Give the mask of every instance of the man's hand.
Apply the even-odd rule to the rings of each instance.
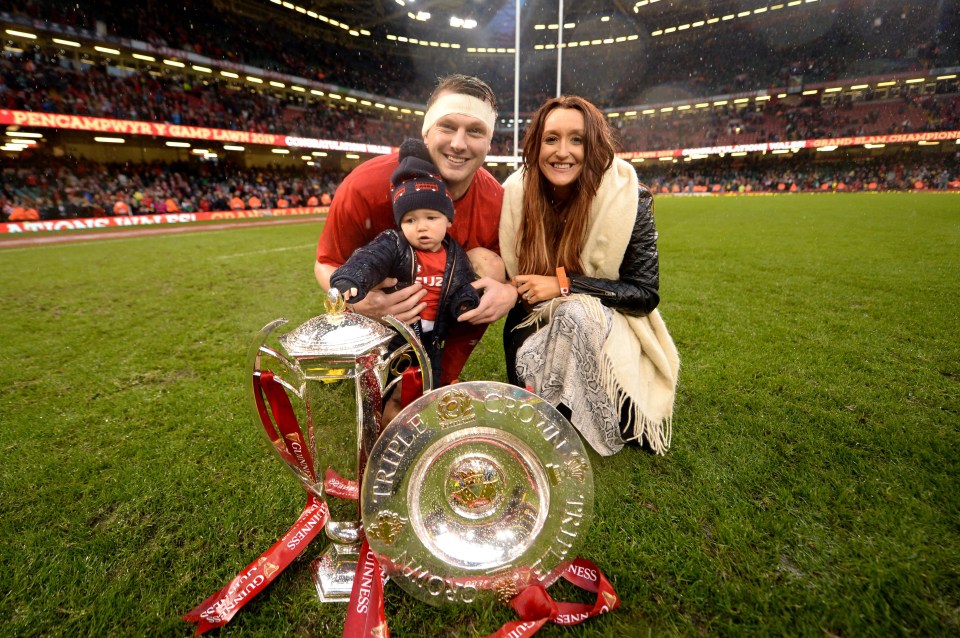
[[[477,308],[462,314],[458,317],[458,321],[470,323],[476,325],[491,323],[506,315],[517,302],[517,292],[515,286],[506,280],[504,264],[499,255],[485,248],[477,247],[466,252],[474,270],[481,277],[471,285],[481,293],[480,303]]]
[[[512,284],[500,282],[490,277],[484,277],[472,283],[473,287],[482,293],[478,307],[459,316],[457,321],[475,324],[488,324],[496,321],[507,314],[517,301],[517,290]]]
[[[420,313],[427,305],[421,302],[426,293],[421,284],[416,282],[411,286],[389,293],[384,293],[382,289],[394,286],[398,281],[394,278],[388,278],[375,288],[370,291],[360,302],[351,305],[352,311],[379,321],[384,315],[392,315],[401,322],[412,323],[419,319]]]
[[[353,311],[378,321],[385,315],[391,314],[400,321],[410,323],[416,321],[427,304],[421,302],[426,292],[419,283],[391,293],[383,293],[381,288],[389,288],[397,284],[397,279],[389,278],[368,293],[362,301],[351,305]],[[315,276],[322,289],[326,292],[330,287],[330,277],[337,268],[331,265],[315,262],[314,267]]]

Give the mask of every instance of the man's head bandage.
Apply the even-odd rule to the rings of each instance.
[[[495,128],[496,113],[489,103],[473,96],[459,93],[450,93],[440,97],[430,106],[424,116],[422,134],[426,135],[430,129],[440,118],[452,114],[466,115],[480,120],[487,126],[487,139],[491,138]]]

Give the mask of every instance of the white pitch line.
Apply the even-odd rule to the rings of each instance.
[[[316,243],[314,243],[269,249],[265,249],[236,254],[216,256],[215,259],[227,259],[242,258],[257,255],[294,250],[299,250],[311,247],[315,247]]]
[[[57,248],[55,249],[78,247],[88,247],[94,245],[97,240],[85,238],[81,240],[53,241],[34,244],[10,247],[0,247],[0,255],[10,254],[20,252],[34,250],[40,250],[48,248]],[[113,237],[109,238],[110,242],[139,241],[152,239],[181,238],[183,234],[149,233],[143,234],[132,234],[127,237]],[[225,231],[207,231],[212,233]],[[52,237],[48,235],[44,237]]]

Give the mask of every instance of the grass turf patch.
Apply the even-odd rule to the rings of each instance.
[[[663,315],[680,349],[682,363],[673,448],[664,458],[629,449],[609,459],[592,455],[597,483],[595,519],[582,554],[598,563],[624,598],[621,610],[576,628],[546,627],[544,636],[745,635],[893,635],[957,633],[960,619],[960,514],[957,501],[960,340],[955,311],[960,267],[960,224],[955,197],[907,193],[658,199]],[[311,270],[317,223],[0,250],[5,280],[0,419],[3,548],[0,557],[7,588],[0,601],[0,635],[191,635],[180,616],[215,591],[285,532],[303,506],[303,492],[269,452],[249,413],[245,364],[250,339],[266,322],[284,316],[297,323],[323,311]],[[340,635],[345,607],[316,603],[307,563],[323,549],[318,541],[219,635]],[[387,612],[393,636],[486,635],[512,616],[503,608],[430,608],[387,584]],[[505,380],[498,323],[489,330],[464,377]],[[574,597],[572,589],[557,586],[557,598]]]

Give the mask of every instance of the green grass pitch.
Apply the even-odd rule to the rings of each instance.
[[[852,636],[955,635],[960,631],[960,416],[960,199],[950,195],[851,194],[658,199],[663,314],[683,361],[671,452],[661,458],[630,448],[611,458],[592,457],[596,479],[596,516],[581,554],[599,564],[624,600],[620,610],[575,628],[546,627],[542,636]],[[255,332],[277,316],[300,322],[323,311],[310,267],[320,222],[0,250],[3,287],[0,394],[1,573],[0,636],[189,636],[193,627],[178,618],[220,587],[285,532],[303,506],[303,492],[267,448],[248,409],[246,351]],[[345,606],[317,603],[307,565],[323,548],[319,541],[216,636],[340,636]],[[387,584],[387,612],[393,636],[474,636],[488,634],[514,616],[505,607],[432,609]],[[465,373],[466,378],[504,380],[499,324],[494,325]],[[558,599],[576,598],[576,592],[559,585],[552,590]]]

